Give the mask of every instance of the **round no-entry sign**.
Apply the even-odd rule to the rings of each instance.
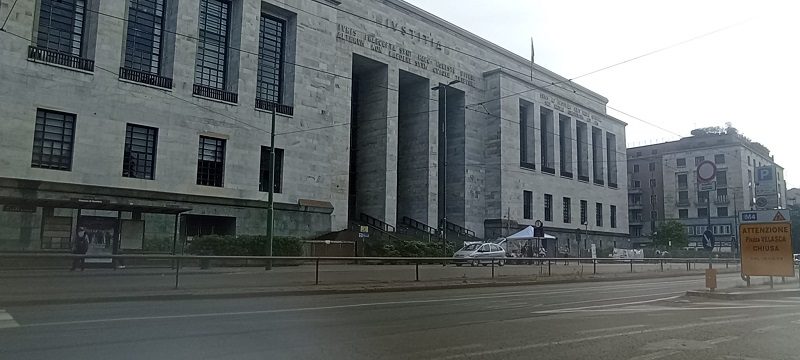
[[[703,182],[710,182],[715,178],[717,170],[716,165],[712,162],[707,160],[700,163],[697,168],[697,175],[699,180]]]

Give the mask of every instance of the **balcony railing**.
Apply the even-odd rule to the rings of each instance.
[[[173,80],[170,78],[129,68],[120,67],[119,78],[140,83],[162,88],[169,89],[173,88]]]
[[[269,111],[274,111],[277,113],[292,116],[293,114],[293,107],[288,105],[284,105],[269,101],[257,98],[255,101],[255,106],[257,109]]]
[[[715,200],[715,204],[718,205],[725,205],[730,203],[730,201],[727,195],[722,195],[724,196],[717,196],[717,198]]]
[[[629,204],[629,208],[641,208],[643,207],[643,203],[641,202],[632,202]]]
[[[705,198],[706,199],[703,198],[696,200],[695,203],[697,206],[707,206],[709,203],[709,199]]]
[[[676,203],[677,206],[680,207],[686,207],[690,206],[690,201],[687,199],[679,199]]]
[[[52,50],[33,46],[29,46],[28,58],[34,60],[63,66],[76,69],[88,71],[94,71],[94,61],[89,59],[84,58]]]
[[[224,91],[219,89],[209,87],[204,85],[194,84],[193,87],[193,94],[196,95],[208,98],[227,102],[232,103],[238,103],[238,94],[231,92]]]

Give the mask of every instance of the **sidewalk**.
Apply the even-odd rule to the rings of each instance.
[[[267,272],[261,267],[239,268],[213,268],[209,270],[194,268],[182,268],[179,275],[179,288],[175,289],[175,270],[167,268],[91,269],[73,272],[66,270],[0,270],[0,306],[90,302],[217,298],[336,293],[379,292],[502,286],[587,281],[606,281],[626,279],[656,278],[703,274],[703,269],[687,271],[683,264],[665,265],[663,273],[658,264],[634,264],[634,273],[630,272],[630,264],[597,264],[598,275],[592,275],[592,264],[565,264],[550,266],[550,277],[547,265],[528,265],[496,267],[492,278],[492,267],[462,267],[435,265],[419,265],[419,281],[415,281],[416,269],[414,265],[320,265],[319,284],[315,284],[317,272],[314,265],[279,267]],[[735,273],[739,270],[733,266],[726,270],[723,266],[720,273]]]
[[[771,288],[767,277],[752,277],[750,287],[739,287],[728,289],[718,289],[714,291],[704,290],[687,291],[687,296],[720,300],[765,300],[787,298],[800,298],[800,285],[797,278],[787,278],[785,283],[778,277],[774,279],[774,287]]]

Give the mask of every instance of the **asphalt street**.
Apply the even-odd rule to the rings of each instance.
[[[267,297],[261,298],[101,303],[6,308],[0,311],[0,358],[5,359],[524,359],[622,359],[641,360],[666,359],[800,359],[800,348],[795,341],[800,337],[800,299],[728,301],[692,300],[680,296],[687,290],[703,288],[703,277],[688,277],[607,282],[366,294]],[[737,275],[722,275],[719,282],[722,288],[742,284]]]

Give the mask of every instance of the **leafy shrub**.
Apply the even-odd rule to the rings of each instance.
[[[365,242],[365,255],[377,257],[434,257],[451,256],[455,250],[452,243],[447,244],[446,252],[442,252],[442,243],[437,241],[432,242],[403,239],[383,241],[373,240]]]
[[[229,236],[210,235],[199,237],[193,240],[185,251],[190,254],[212,256],[262,256],[266,255],[268,238],[265,236]],[[302,253],[302,245],[299,239],[290,237],[273,237],[273,256],[300,256]]]

